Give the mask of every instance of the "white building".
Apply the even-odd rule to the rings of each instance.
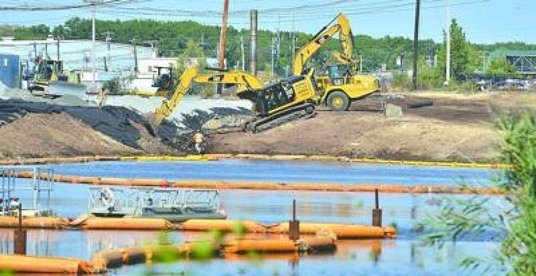
[[[175,68],[177,63],[177,58],[157,57],[151,57],[153,58],[140,59],[138,68],[139,72],[136,77],[136,78],[132,80],[131,89],[136,90],[143,94],[151,94],[156,92],[156,88],[151,86],[154,78],[157,73],[157,68],[160,67]],[[218,67],[218,60],[215,58],[207,58],[206,61],[208,67]],[[190,58],[187,66],[190,66],[199,64],[199,59],[195,58]]]

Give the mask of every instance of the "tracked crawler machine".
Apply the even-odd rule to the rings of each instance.
[[[313,70],[302,76],[294,76],[269,85],[263,86],[261,81],[248,72],[235,70],[214,70],[209,73],[200,74],[198,68],[194,66],[186,69],[180,77],[177,85],[174,91],[168,99],[164,100],[161,106],[156,109],[155,113],[155,117],[152,123],[153,127],[157,127],[164,119],[168,117],[181,102],[184,96],[190,89],[193,83],[208,83],[233,84],[238,86],[236,94],[239,98],[249,100],[253,103],[255,117],[243,126],[243,130],[255,133],[284,123],[288,121],[304,117],[310,117],[315,115],[315,107],[314,102],[317,98],[317,88]]]

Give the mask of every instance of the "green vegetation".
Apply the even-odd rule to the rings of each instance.
[[[474,197],[467,200],[451,197],[447,198],[447,204],[443,205],[440,214],[425,221],[419,227],[427,226],[433,231],[425,236],[425,241],[441,246],[446,241],[459,239],[461,236],[474,235],[483,231],[491,231],[495,233],[505,233],[506,237],[502,242],[492,260],[483,260],[477,257],[466,258],[462,263],[463,267],[475,269],[482,268],[491,271],[500,271],[513,275],[536,275],[536,213],[536,114],[528,111],[521,114],[514,115],[510,118],[501,120],[499,124],[499,129],[504,137],[504,141],[501,152],[501,161],[512,165],[512,169],[507,171],[500,179],[502,186],[511,193],[506,197],[508,204],[496,204],[493,198]]]
[[[185,58],[185,56],[194,57],[216,57],[220,27],[204,25],[191,21],[176,22],[145,19],[124,21],[114,20],[96,20],[96,26],[99,31],[96,38],[102,41],[106,40],[106,32],[110,32],[114,42],[123,43],[131,43],[134,38],[137,44],[146,46],[157,45],[161,56]],[[411,69],[413,57],[413,41],[407,38],[389,36],[374,38],[364,35],[355,35],[355,41],[358,54],[363,56],[363,70],[368,73],[384,67],[388,70],[407,72]],[[513,42],[484,45],[472,44],[457,21],[453,20],[450,27],[451,35],[451,62],[452,78],[454,82],[464,81],[468,75],[477,72],[484,72],[484,55],[498,49],[523,50],[536,50],[536,45]],[[259,70],[270,71],[272,38],[278,37],[280,43],[274,71],[277,75],[285,75],[290,69],[292,62],[292,48],[294,36],[298,47],[310,39],[312,35],[303,33],[275,32],[260,30],[257,38]],[[20,26],[0,26],[0,36],[13,36],[17,39],[43,39],[49,34],[67,39],[89,39],[91,35],[91,20],[75,17],[68,20],[63,24],[53,28],[43,25],[26,27]],[[431,39],[419,41],[419,64],[421,75],[419,80],[421,88],[440,88],[445,80],[445,43],[436,43]],[[226,56],[228,67],[241,66],[243,53],[247,64],[249,57],[249,30],[228,27]],[[321,66],[330,60],[332,50],[340,49],[338,41],[334,39],[327,42],[323,48],[316,54],[310,62],[312,66]],[[500,61],[493,61],[488,70],[491,74],[498,74],[504,71],[510,73],[512,68],[503,67]],[[244,52],[241,51],[241,40],[244,41]],[[437,55],[437,64],[433,63]],[[397,59],[402,61],[397,65]]]
[[[486,73],[492,76],[514,76],[518,73],[516,67],[508,62],[505,57],[501,57],[493,60],[492,61],[488,67]]]
[[[474,69],[475,65],[478,61],[474,60],[470,60],[470,53],[476,50],[468,43],[462,27],[453,19],[450,26],[451,44],[450,50],[451,54],[450,59],[450,68],[452,73],[452,77],[456,80],[462,80],[465,75],[472,73],[470,69]],[[440,46],[438,57],[438,65],[436,68],[439,72],[438,76],[444,77],[446,70],[446,36],[445,34],[444,44]]]

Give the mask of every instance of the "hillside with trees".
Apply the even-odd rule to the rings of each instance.
[[[144,19],[145,20],[96,20],[97,39],[104,41],[108,32],[112,33],[112,41],[122,43],[135,43],[146,46],[157,45],[161,56],[176,57],[185,52],[189,41],[197,43],[206,57],[217,57],[220,27],[205,25],[191,21],[176,22]],[[413,56],[413,40],[398,36],[388,36],[377,38],[364,35],[355,35],[355,41],[358,52],[363,58],[363,70],[368,73],[383,68],[390,70],[411,70]],[[463,80],[467,75],[477,72],[483,73],[484,55],[498,49],[521,50],[536,50],[536,45],[519,42],[502,42],[489,45],[473,44],[465,35],[462,28],[454,19],[451,24],[452,44],[452,76],[454,80]],[[311,38],[312,34],[259,30],[258,35],[258,69],[269,71],[271,66],[272,44],[276,53],[274,72],[283,76],[290,68],[293,55],[293,43],[297,48]],[[91,20],[75,17],[68,20],[63,24],[50,29],[47,25],[25,26],[0,26],[0,36],[13,36],[17,39],[42,39],[49,34],[66,39],[91,39]],[[437,43],[429,39],[419,42],[421,81],[430,85],[444,81],[445,55],[444,42]],[[249,56],[249,29],[237,29],[232,26],[228,28],[226,54],[229,67],[240,67],[243,53],[247,69]],[[315,56],[311,62],[317,66],[329,60],[331,51],[340,47],[336,40],[330,40]],[[494,65],[493,72],[510,72],[511,68],[498,68]]]

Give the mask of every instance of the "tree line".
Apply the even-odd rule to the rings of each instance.
[[[111,34],[112,42],[125,43],[135,43],[146,46],[157,45],[161,56],[176,57],[185,52],[189,41],[196,43],[202,50],[205,57],[217,57],[220,28],[191,21],[178,22],[145,19],[141,20],[96,20],[97,40],[105,41],[107,31]],[[469,43],[461,26],[453,19],[451,26],[451,60],[452,76],[454,80],[461,80],[466,76],[475,72],[491,73],[498,74],[509,73],[516,68],[509,67],[501,60],[489,63],[486,69],[492,71],[484,72],[484,56],[497,49],[522,50],[536,50],[536,45],[514,42],[498,43],[486,45]],[[358,53],[362,58],[363,71],[370,72],[382,69],[403,71],[411,68],[413,57],[413,43],[411,39],[398,36],[388,36],[376,38],[365,35],[355,35],[355,42]],[[311,34],[260,30],[257,37],[258,57],[258,69],[270,71],[273,52],[275,60],[274,72],[282,76],[291,69],[294,46],[298,48],[311,38]],[[13,36],[17,39],[42,39],[50,34],[63,39],[90,39],[92,35],[92,21],[74,16],[63,24],[50,28],[44,24],[33,26],[0,26],[0,34]],[[445,66],[445,44],[428,39],[419,41],[419,62],[423,81],[441,82],[444,78]],[[237,29],[232,26],[228,28],[226,47],[226,55],[228,67],[241,66],[242,55],[245,55],[245,68],[248,69],[249,51],[249,29]],[[313,65],[320,66],[329,60],[331,51],[341,48],[334,38],[325,44],[311,61]]]

